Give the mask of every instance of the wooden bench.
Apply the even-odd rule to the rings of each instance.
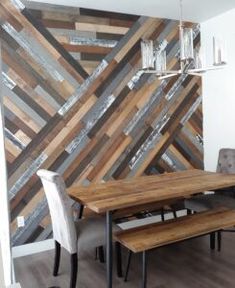
[[[235,211],[227,208],[219,208],[196,214],[185,216],[175,219],[159,223],[151,224],[115,233],[115,240],[119,242],[131,251],[135,253],[142,252],[143,272],[142,287],[145,288],[147,284],[147,274],[146,251],[156,248],[182,241],[199,236],[205,235],[229,227],[235,226]]]

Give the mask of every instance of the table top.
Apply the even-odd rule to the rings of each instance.
[[[75,185],[68,189],[68,192],[71,198],[80,203],[86,206],[97,213],[102,213],[121,209],[149,203],[177,198],[187,197],[200,192],[230,187],[235,186],[235,174],[224,174],[209,172],[195,169],[193,170],[189,170],[164,174],[149,176],[144,176],[136,178],[131,178],[103,183],[96,184],[92,184],[86,187]]]

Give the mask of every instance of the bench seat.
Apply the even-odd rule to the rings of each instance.
[[[235,210],[224,208],[217,208],[208,211],[196,214],[184,216],[176,219],[170,220],[164,222],[151,224],[123,231],[117,232],[115,235],[115,240],[119,242],[130,250],[135,253],[147,251],[152,249],[188,239],[195,237],[200,236],[226,228],[235,226]]]

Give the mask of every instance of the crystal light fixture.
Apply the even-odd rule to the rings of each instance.
[[[154,54],[153,41],[150,41],[146,40],[141,42],[142,60],[142,68],[145,69],[154,68]]]
[[[218,66],[226,64],[225,46],[221,39],[213,37],[213,58],[214,62],[213,64],[214,66]]]
[[[193,40],[194,40],[192,28],[185,27],[183,20],[183,0],[179,0],[180,8],[179,38],[180,48],[180,70],[167,70],[166,51],[167,41],[163,41],[163,43],[157,48],[154,47],[152,40],[143,40],[141,43],[142,67],[142,71],[145,73],[155,74],[161,79],[169,78],[181,74],[186,74],[198,76],[201,76],[202,73],[212,70],[220,69],[226,65],[225,48],[221,39],[213,38],[213,66],[209,67],[203,67],[202,62],[200,49],[194,49],[194,45]]]

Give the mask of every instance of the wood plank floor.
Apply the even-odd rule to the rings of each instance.
[[[181,243],[158,249],[149,253],[148,274],[148,288],[226,288],[235,288],[235,234],[231,233],[223,233],[223,246],[221,252],[210,251],[209,246],[209,240],[208,236],[203,237]],[[17,281],[21,283],[23,288],[37,288],[54,287],[67,288],[69,280],[69,259],[67,254],[63,251],[62,256],[61,267],[59,276],[55,278],[51,275],[53,263],[53,251],[50,251],[30,256],[19,258],[15,260],[15,268]],[[79,275],[77,287],[82,288],[101,288],[105,287],[105,265],[94,260],[93,252],[79,261]],[[132,288],[140,287],[141,267],[140,255],[134,255],[129,276],[129,281],[125,283],[114,275],[114,288]]]

